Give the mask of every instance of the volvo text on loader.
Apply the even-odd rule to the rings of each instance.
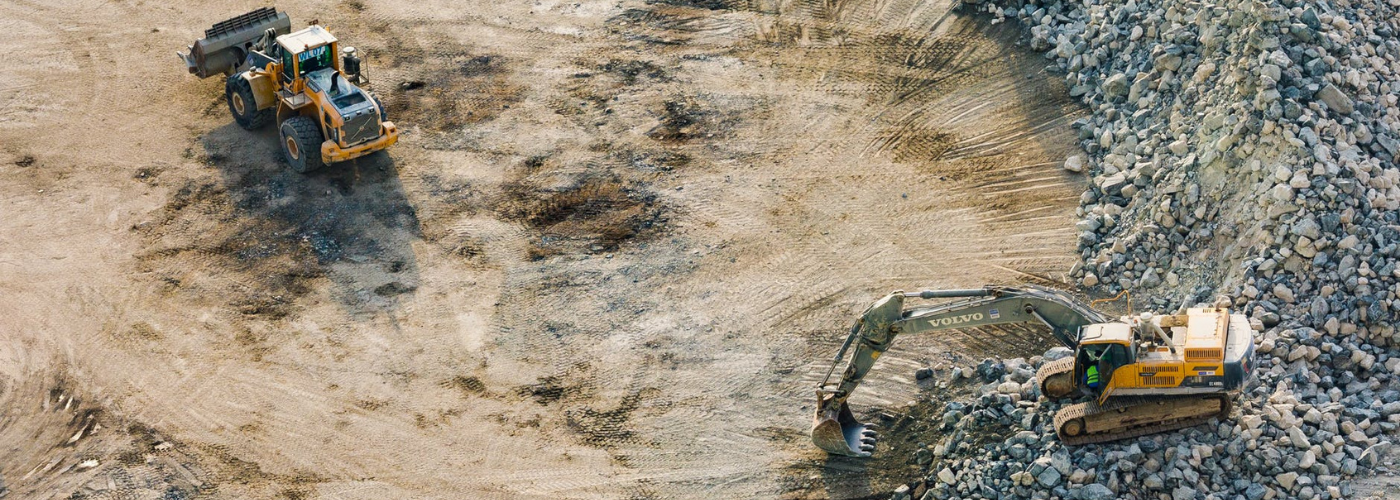
[[[276,119],[285,160],[298,172],[310,172],[330,163],[353,159],[385,149],[397,141],[399,133],[379,100],[352,82],[360,80],[360,61],[352,48],[345,48],[343,58],[336,58],[341,51],[338,40],[322,27],[314,24],[294,33],[290,32],[291,22],[288,16],[271,8],[262,8],[215,24],[181,56],[190,73],[205,78],[218,74],[227,75],[225,89],[227,104],[236,122],[246,130],[255,130]]]
[[[1220,308],[1190,308],[1183,313],[1166,315],[1146,313],[1114,321],[1060,291],[1038,288],[987,287],[982,289],[927,291],[913,293],[895,292],[877,301],[856,321],[817,392],[818,401],[812,434],[814,444],[832,454],[862,457],[871,455],[876,437],[872,429],[856,420],[846,401],[896,335],[1009,323],[1037,323],[1049,326],[1055,338],[1073,350],[1075,355],[1043,364],[1036,375],[1043,396],[1054,399],[1083,396],[1092,400],[1062,407],[1054,418],[1055,431],[1063,443],[1070,445],[1104,442],[1189,427],[1229,415],[1232,400],[1252,374],[1254,348],[1252,332],[1245,316]],[[905,299],[953,298],[958,300],[925,307],[906,308]],[[831,376],[852,345],[855,349],[838,385],[829,385]],[[1091,367],[1100,377],[1096,388],[1086,384]]]

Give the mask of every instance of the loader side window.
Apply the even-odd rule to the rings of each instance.
[[[294,78],[295,60],[292,53],[286,50],[282,51],[282,66],[283,64],[282,74],[283,80],[290,83]]]

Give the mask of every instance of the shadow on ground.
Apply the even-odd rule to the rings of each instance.
[[[282,160],[274,127],[248,132],[231,123],[199,137],[190,155],[208,168],[185,179],[164,206],[134,228],[148,239],[148,249],[137,258],[143,270],[157,275],[171,293],[187,291],[228,306],[245,315],[277,320],[294,314],[301,305],[298,301],[318,289],[312,282],[330,280],[330,298],[345,307],[350,316],[394,309],[403,295],[415,292],[420,277],[411,244],[422,236],[416,211],[405,195],[394,161],[385,151],[304,174],[294,173]]]

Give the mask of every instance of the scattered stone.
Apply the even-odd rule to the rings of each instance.
[[[1348,115],[1352,114],[1355,108],[1352,100],[1334,85],[1329,83],[1316,93],[1315,97],[1319,100],[1327,104],[1328,108],[1334,110],[1343,115]]]
[[[1075,154],[1077,155],[1072,155],[1066,159],[1063,165],[1063,168],[1068,171],[1078,173],[1084,171],[1084,157],[1081,155]]]
[[[1111,500],[1117,497],[1115,493],[1107,487],[1101,484],[1093,483],[1084,487],[1081,492],[1081,498],[1084,500]]]
[[[1042,355],[1042,359],[1046,362],[1054,361],[1073,356],[1073,350],[1063,346],[1058,346],[1048,350]]]
[[[1109,99],[1126,96],[1128,89],[1128,83],[1127,76],[1122,73],[1118,73],[1109,77],[1103,84],[1103,93]]]
[[[1172,491],[1172,500],[1194,500],[1196,497],[1196,491],[1194,488],[1183,485],[1176,488]]]
[[[1042,487],[1051,488],[1059,484],[1062,478],[1062,475],[1059,470],[1053,467],[1048,467],[1035,477],[1037,481]]]

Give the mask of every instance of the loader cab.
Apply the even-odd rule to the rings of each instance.
[[[338,51],[338,40],[321,26],[315,25],[290,34],[277,37],[276,41],[281,57],[282,70],[279,76],[283,83],[295,87],[295,91],[301,91],[300,84],[306,75],[326,69],[338,70],[338,61],[336,55]]]
[[[1117,368],[1136,362],[1135,351],[1131,348],[1133,341],[1132,327],[1124,323],[1105,323],[1085,326],[1082,330],[1079,347],[1076,352],[1075,368],[1076,378],[1083,386],[1088,387],[1088,379],[1091,374],[1091,367],[1097,372],[1098,386],[1091,388],[1096,394],[1107,386]]]

